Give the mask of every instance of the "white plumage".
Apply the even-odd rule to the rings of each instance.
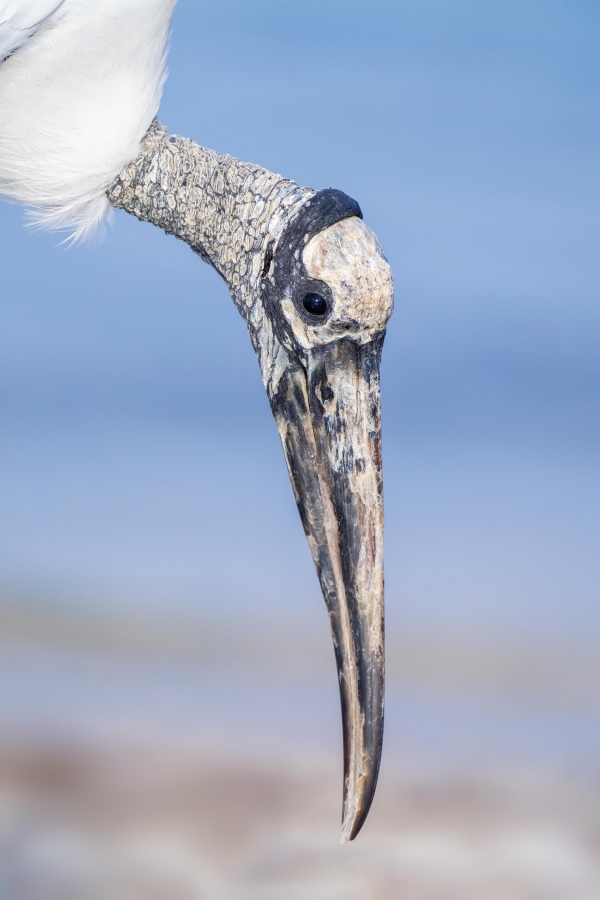
[[[64,0],[33,0],[27,3],[18,2],[18,0],[5,0],[0,6],[0,60],[2,60],[21,46],[34,33],[44,20],[57,10]]]
[[[74,240],[91,234],[111,209],[104,192],[120,170],[137,156],[142,139],[157,112],[165,77],[165,49],[175,0],[0,0],[0,59],[7,57],[0,65],[0,193],[29,208],[34,222],[49,228],[71,230]]]

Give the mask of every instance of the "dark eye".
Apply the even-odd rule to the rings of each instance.
[[[303,308],[311,315],[318,317],[324,316],[327,311],[327,302],[320,294],[312,292],[311,293],[307,293],[303,299]]]

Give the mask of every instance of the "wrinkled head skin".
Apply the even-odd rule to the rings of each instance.
[[[366,343],[384,330],[393,307],[393,290],[391,272],[375,234],[355,215],[332,225],[309,240],[302,255],[308,278],[325,285],[330,303],[328,311],[322,318],[307,313],[303,306],[300,310],[289,300],[284,301],[283,308],[298,345],[307,351],[316,346],[326,344],[344,337],[350,337],[360,344]]]
[[[318,191],[301,209],[276,242],[268,244],[263,271],[263,302],[279,342],[285,349],[286,362],[269,397],[278,426],[297,503],[329,614],[339,676],[344,739],[344,789],[342,843],[353,839],[362,827],[372,802],[378,776],[383,732],[384,670],[383,501],[379,372],[385,328],[393,307],[393,286],[390,268],[374,233],[364,224],[358,203],[337,190]]]

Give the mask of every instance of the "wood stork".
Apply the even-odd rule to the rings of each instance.
[[[175,0],[0,0],[0,193],[27,207],[35,221],[49,228],[69,229],[75,240],[87,237],[116,206],[180,238],[220,273],[248,327],[281,439],[295,496],[329,614],[339,676],[344,736],[344,792],[342,841],[353,840],[369,812],[378,776],[383,729],[384,637],[383,596],[383,513],[380,430],[379,368],[385,328],[394,303],[391,273],[376,237],[363,222],[359,204],[338,190],[309,190],[262,168],[203,148],[192,141],[170,134],[155,120],[165,75],[165,49]]]

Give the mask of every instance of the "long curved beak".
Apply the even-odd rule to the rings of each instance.
[[[379,372],[383,334],[364,345],[347,337],[310,351],[306,367],[294,362],[289,366],[271,403],[278,426],[297,503],[329,613],[340,685],[344,743],[344,786],[342,843],[355,838],[365,821],[373,799],[379,770],[383,732],[384,670],[383,498],[381,460]]]

